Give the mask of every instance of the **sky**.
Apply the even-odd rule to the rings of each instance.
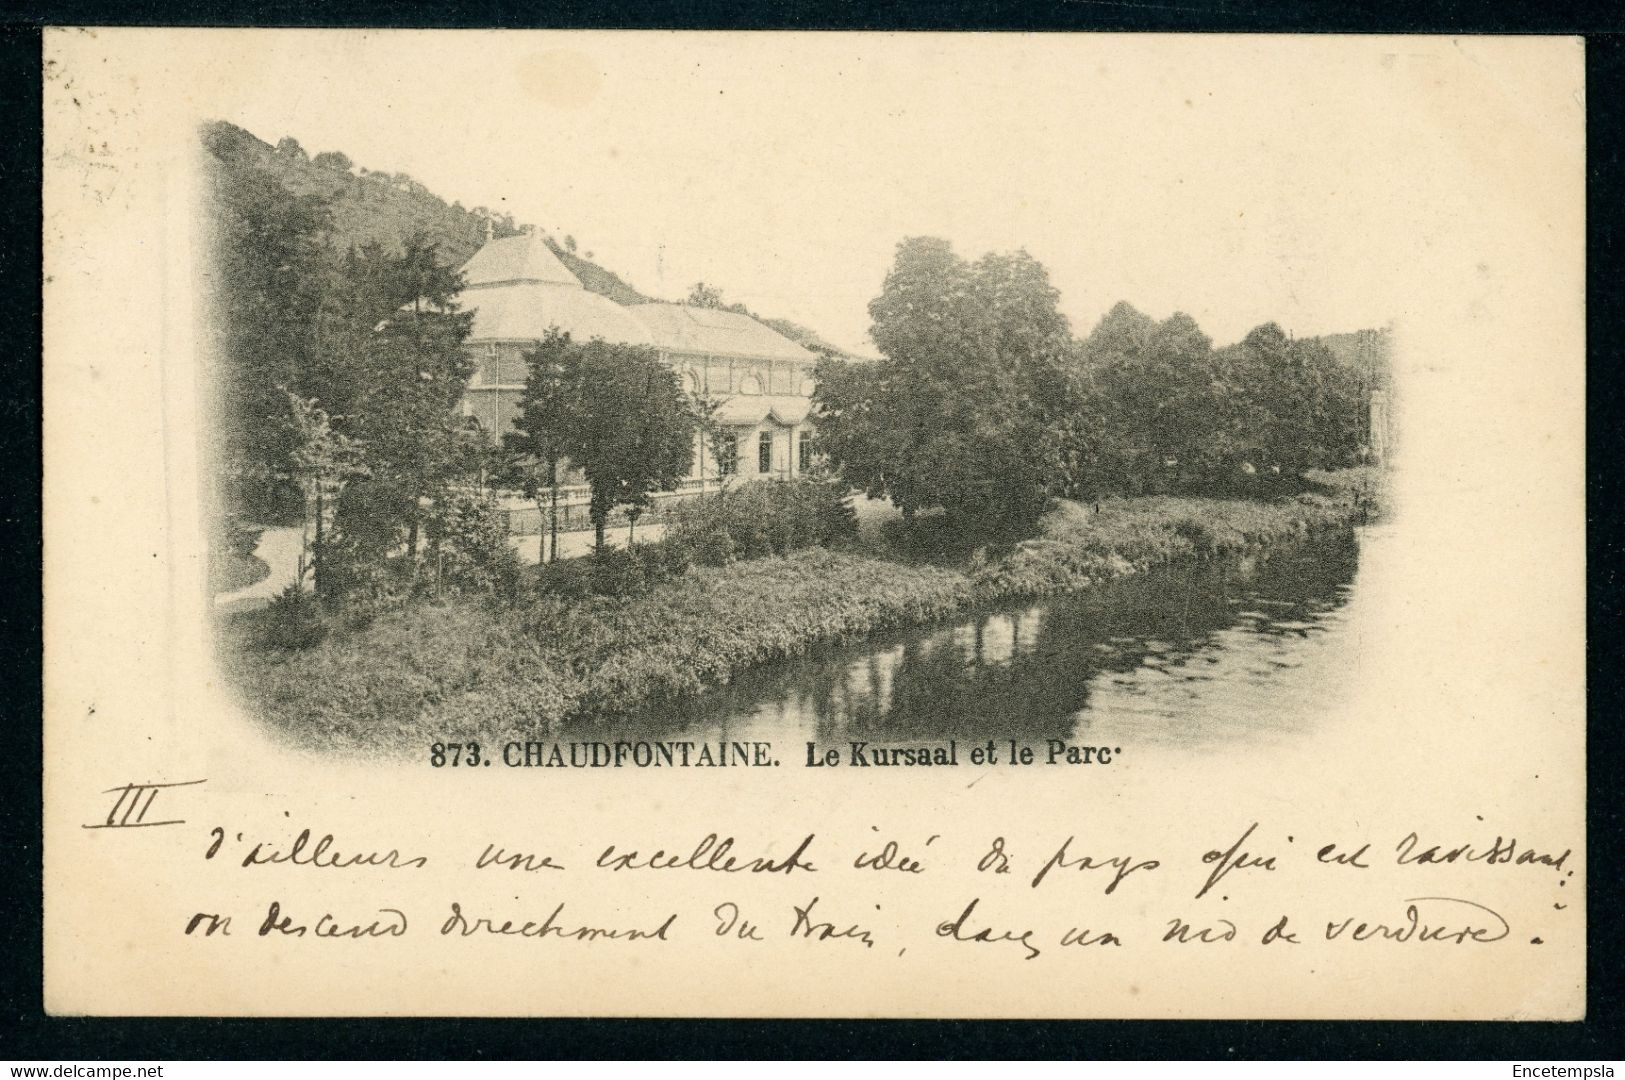
[[[792,318],[845,348],[872,354],[867,311],[904,236],[940,235],[965,257],[1024,248],[1046,266],[1075,332],[1084,333],[1119,299],[1158,317],[1186,311],[1221,345],[1270,320],[1299,335],[1345,331],[1399,320],[1427,271],[1428,237],[1471,208],[1462,197],[1476,163],[1439,131],[1453,96],[1474,91],[1443,39],[1328,39],[1067,35],[306,32],[256,32],[218,61],[231,69],[209,110],[270,142],[291,134],[312,154],[337,148],[368,169],[407,172],[449,202],[494,207],[563,237],[646,293],[676,299],[701,279],[763,315]]]

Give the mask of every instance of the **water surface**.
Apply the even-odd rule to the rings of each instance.
[[[1363,549],[1383,544],[1384,531],[1372,527],[1327,533],[1255,554],[1158,569],[1050,600],[967,614],[949,623],[816,650],[806,656],[753,669],[732,684],[651,714],[636,724],[640,736],[772,741],[790,745],[810,739],[922,743],[993,738],[1060,739],[1112,746],[1156,743],[1190,747],[1279,739],[1311,723],[1343,693],[1367,615],[1358,603]]]

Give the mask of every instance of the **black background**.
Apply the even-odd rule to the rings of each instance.
[[[0,373],[0,689],[5,727],[0,742],[0,1059],[35,1061],[346,1058],[1424,1058],[1511,1059],[1529,1061],[1620,1059],[1621,901],[1620,897],[1621,551],[1621,358],[1625,356],[1625,238],[1620,216],[1622,139],[1625,135],[1625,15],[1609,3],[1269,3],[1217,0],[1034,3],[912,0],[896,3],[718,3],[627,0],[524,5],[501,2],[227,2],[203,3],[25,2],[0,7]],[[545,1020],[192,1020],[48,1018],[42,1013],[40,787],[41,768],[40,423],[40,31],[49,24],[790,29],[1261,31],[1396,33],[1583,33],[1587,35],[1588,211],[1588,808],[1588,1019],[1580,1023],[1382,1022]],[[1450,783],[1451,764],[1440,762],[1440,783]]]

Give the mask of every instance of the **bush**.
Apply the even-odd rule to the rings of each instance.
[[[691,567],[686,549],[662,542],[636,545],[626,549],[606,548],[585,558],[572,559],[540,566],[535,571],[534,585],[537,596],[579,601],[591,596],[626,597],[642,595],[658,584],[683,575]]]
[[[460,591],[488,591],[512,593],[518,586],[521,571],[518,557],[508,544],[507,518],[495,496],[488,492],[455,492],[437,501],[425,524],[433,562],[432,570],[437,585]]]
[[[426,740],[454,734],[493,740],[521,731],[559,732],[574,723],[602,721],[728,682],[757,664],[800,654],[818,643],[860,638],[895,627],[923,623],[977,604],[1081,588],[1195,554],[1199,544],[1224,552],[1350,521],[1354,498],[1326,478],[1327,493],[1278,502],[1189,498],[1102,499],[1099,510],[1061,501],[1043,518],[1039,535],[1018,544],[1007,557],[974,559],[967,567],[912,566],[847,551],[811,549],[722,569],[698,568],[674,578],[684,548],[653,544],[539,568],[539,591],[520,607],[456,599],[387,613],[363,628],[335,624],[320,648],[297,649],[326,630],[311,598],[295,593],[236,625],[291,643],[284,652],[238,649],[226,671],[272,722],[302,739],[355,753],[419,753]],[[621,599],[594,595],[595,586],[643,591]]]
[[[355,613],[371,613],[402,601],[409,589],[405,567],[389,565],[390,554],[403,543],[405,528],[416,512],[416,501],[396,486],[383,482],[360,478],[347,486],[335,507],[332,524],[315,553],[319,562],[320,590],[322,597],[341,601]]]
[[[844,487],[829,481],[800,479],[788,481],[758,482],[682,504],[670,511],[665,543],[678,550],[687,562],[705,566],[720,566],[738,560],[759,558],[816,546],[827,547],[856,535],[856,518]]]
[[[290,584],[270,602],[260,615],[258,641],[264,647],[285,650],[299,650],[308,648],[318,643],[326,636],[327,628],[318,603],[313,595],[305,591],[299,582]]]
[[[605,548],[595,552],[589,559],[589,572],[592,591],[599,596],[626,597],[640,595],[648,591],[660,576],[657,568],[653,574],[643,554],[637,548],[619,549]]]

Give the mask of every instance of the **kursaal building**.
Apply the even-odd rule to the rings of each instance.
[[[624,306],[587,289],[549,249],[543,238],[533,232],[487,242],[461,269],[466,281],[461,303],[475,315],[468,343],[478,362],[462,407],[496,438],[512,428],[528,375],[525,357],[553,327],[582,342],[597,337],[615,343],[653,347],[679,377],[685,392],[719,403],[713,418],[729,432],[718,455],[697,434],[691,471],[679,490],[694,491],[722,478],[791,478],[812,464],[810,412],[816,354],[745,314],[658,301]]]

